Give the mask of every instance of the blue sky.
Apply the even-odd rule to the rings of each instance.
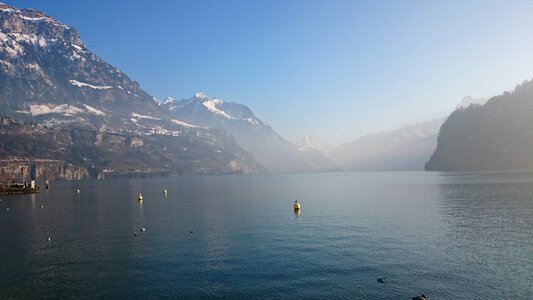
[[[404,124],[440,118],[450,113],[465,95],[484,97],[498,94],[533,76],[533,1],[310,1],[260,0],[244,1],[156,1],[115,0],[111,1],[48,1],[2,0],[11,5],[38,9],[76,28],[89,49],[139,82],[145,90],[160,99],[170,96],[187,99],[197,91],[250,106],[258,116],[287,138],[297,140],[307,135],[332,143],[347,142],[369,132],[392,130]]]

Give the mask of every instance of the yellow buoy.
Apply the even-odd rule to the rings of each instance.
[[[138,196],[138,201],[142,201],[143,199],[143,197],[141,193],[139,193]]]
[[[300,210],[301,207],[299,203],[297,202],[299,201],[295,201],[293,205],[294,210]]]

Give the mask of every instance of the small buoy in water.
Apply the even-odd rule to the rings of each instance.
[[[194,231],[190,231],[190,234],[194,234],[196,232]]]
[[[40,208],[43,208],[45,206],[41,205]]]
[[[138,201],[142,201],[143,199],[143,197],[141,193],[139,193],[138,196]]]
[[[10,209],[11,208],[6,208],[6,211],[9,211]]]
[[[293,205],[294,210],[300,210],[301,207],[299,203],[297,202],[299,201],[295,201]]]
[[[76,190],[78,194],[80,193],[80,189],[78,189]]]
[[[134,236],[138,236],[138,233],[136,232],[134,232]]]
[[[165,188],[164,193],[164,195],[168,195],[168,192]]]
[[[139,230],[143,232],[147,230],[145,228],[141,228],[141,229]]]
[[[385,277],[377,277],[377,282],[382,283],[384,283]]]
[[[51,240],[51,238],[49,236],[47,240],[49,243]]]

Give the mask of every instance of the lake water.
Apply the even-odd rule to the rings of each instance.
[[[273,176],[221,176],[69,182],[52,182],[52,189],[36,195],[0,196],[0,299],[73,298],[213,298],[242,299],[256,298],[329,299],[406,299],[423,293],[433,299],[533,299],[533,173],[489,173],[477,174],[404,172],[388,173],[351,173]],[[301,213],[295,214],[291,207],[294,199],[302,203]],[[377,283],[376,276],[386,276],[385,283]],[[145,197],[141,204],[136,200],[139,191]],[[143,226],[147,230],[134,236]]]

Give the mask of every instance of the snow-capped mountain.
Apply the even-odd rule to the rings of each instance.
[[[116,68],[105,62],[86,48],[75,29],[33,9],[19,9],[0,3],[0,114],[25,120],[35,120],[49,124],[76,123],[95,128],[103,127],[119,129],[134,128],[138,126],[132,114],[139,113],[155,117],[161,113],[159,108],[153,97],[140,88],[140,85]]]
[[[314,151],[312,150],[320,151],[326,154],[332,149],[332,146],[324,143],[313,138],[309,136],[305,136],[301,141],[297,143],[298,146],[301,151]]]
[[[243,104],[228,102],[218,98],[211,98],[202,93],[198,93],[191,98],[178,101],[170,97],[161,102],[161,106],[168,110],[172,116],[195,126],[220,128],[227,131],[233,135],[238,143],[245,149],[252,153],[255,159],[264,166],[270,172],[277,173],[300,172],[335,170],[335,166],[321,151],[303,151],[296,145],[281,136],[273,130],[271,126],[256,117],[252,110]]]
[[[192,98],[177,101],[172,97],[168,97],[160,104],[175,117],[179,119],[185,120],[190,123],[210,127],[220,127],[221,124],[229,125],[238,124],[243,124],[247,126],[258,127],[258,128],[266,126],[261,120],[257,118],[251,110],[246,106],[241,104],[230,102],[226,102],[218,98],[209,98],[204,93],[200,92],[195,94]]]
[[[402,170],[424,170],[424,164],[432,154],[436,146],[438,133],[444,119],[440,119],[428,122],[423,122],[412,125],[405,125],[399,129],[391,132],[382,132],[369,134],[354,141],[340,146],[328,154],[338,165],[347,170],[356,171],[379,171]]]
[[[31,9],[20,9],[0,3],[0,115],[45,127],[34,132],[28,131],[31,126],[23,126],[24,130],[13,132],[12,139],[22,138],[28,140],[29,148],[33,147],[31,140],[41,143],[41,139],[32,139],[30,135],[40,133],[56,137],[56,132],[47,132],[51,128],[57,131],[72,131],[72,136],[76,136],[75,131],[92,132],[81,141],[62,137],[66,144],[56,148],[57,140],[52,140],[46,148],[40,145],[41,152],[52,151],[57,148],[67,152],[60,157],[68,163],[80,163],[86,165],[93,161],[97,167],[110,167],[111,160],[106,149],[76,148],[76,144],[92,145],[97,148],[105,145],[104,137],[109,137],[123,147],[115,148],[119,155],[135,157],[129,166],[121,166],[127,169],[150,168],[152,156],[158,155],[157,164],[168,169],[171,174],[253,172],[262,169],[242,147],[238,146],[232,136],[221,130],[195,126],[172,116],[168,110],[161,107],[156,99],[143,90],[137,82],[87,49],[75,29],[41,12]],[[0,155],[26,155],[33,157],[35,153],[5,149]],[[133,137],[150,141],[145,144],[132,143]],[[6,127],[6,133],[15,128]],[[0,138],[7,139],[7,134]],[[121,167],[114,164],[113,168]]]

